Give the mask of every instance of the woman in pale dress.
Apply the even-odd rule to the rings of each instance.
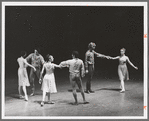
[[[20,98],[24,98],[21,92],[22,92],[22,89],[21,89],[23,86],[23,90],[25,97],[25,101],[28,101],[28,98],[26,90],[26,86],[30,86],[30,85],[27,73],[26,67],[29,66],[33,68],[35,72],[36,70],[33,66],[28,63],[27,63],[26,59],[23,58],[26,56],[26,52],[24,51],[21,52],[21,57],[18,58],[17,61],[19,65],[18,74],[18,86],[19,96]]]
[[[53,93],[57,93],[57,91],[55,81],[54,71],[55,67],[59,67],[60,69],[60,66],[53,63],[52,63],[54,60],[53,56],[48,54],[46,57],[46,61],[47,60],[44,64],[42,69],[39,81],[40,85],[42,81],[42,85],[41,89],[43,92],[43,96],[41,104],[42,107],[44,105],[46,93],[48,94],[48,103],[50,104],[54,104],[54,102],[50,101],[50,94]],[[44,71],[45,68],[46,72],[46,73],[43,79],[43,83],[42,80],[42,75]]]
[[[129,57],[125,55],[125,53],[126,49],[124,48],[123,47],[120,51],[120,54],[122,55],[115,57],[109,57],[112,59],[119,59],[118,72],[119,78],[121,82],[120,85],[121,91],[119,92],[123,93],[121,92],[125,92],[125,88],[124,83],[125,80],[129,80],[129,75],[126,63],[127,62],[133,67],[137,70],[138,68],[132,64],[130,60],[129,61]]]

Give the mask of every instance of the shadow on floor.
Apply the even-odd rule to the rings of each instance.
[[[94,90],[96,91],[104,90],[115,91],[120,91],[122,89],[112,88],[103,88],[99,89]]]

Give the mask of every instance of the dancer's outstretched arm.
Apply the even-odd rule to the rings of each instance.
[[[112,60],[118,59],[121,57],[119,56],[115,57],[111,57],[110,59],[114,59]]]
[[[24,63],[34,69],[35,72],[36,70],[36,68],[28,63],[26,60],[27,59],[24,59]]]
[[[65,61],[63,61],[59,64],[61,68],[64,67],[69,67],[69,60]]]
[[[54,67],[61,68],[60,63],[59,65],[55,64],[54,65],[53,63]]]
[[[109,59],[110,57],[103,54],[98,53],[94,51],[93,51],[96,56],[99,57],[103,57]]]
[[[127,60],[130,65],[137,70],[138,70],[138,67],[134,66],[132,62],[130,61],[128,57],[127,56]]]

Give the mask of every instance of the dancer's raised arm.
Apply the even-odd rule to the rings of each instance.
[[[134,66],[133,64],[129,59],[129,57],[126,57],[127,60],[130,65],[137,70],[138,70],[138,67]]]

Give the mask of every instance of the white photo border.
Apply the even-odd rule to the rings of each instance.
[[[2,67],[1,65],[2,75],[1,79],[2,81],[2,98],[1,109],[2,107],[1,113],[2,119],[146,119],[148,118],[148,82],[147,84],[148,78],[148,35],[147,37],[148,29],[148,25],[147,21],[148,17],[148,13],[147,15],[148,9],[147,11],[148,6],[147,2],[2,2],[2,42]],[[5,6],[142,6],[144,9],[144,35],[143,33],[144,39],[144,82],[144,106],[147,106],[145,111],[145,107],[144,109],[144,116],[104,116],[78,116],[80,117],[74,116],[45,116],[47,117],[41,116],[40,117],[34,116],[5,116],[5,86],[4,82],[5,78]]]

